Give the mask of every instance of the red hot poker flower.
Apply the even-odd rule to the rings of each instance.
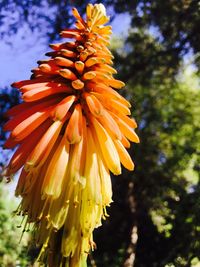
[[[123,82],[117,80],[112,76],[117,72],[111,67],[113,56],[107,47],[111,32],[111,26],[103,26],[109,19],[102,4],[88,4],[86,12],[86,21],[81,17],[76,9],[72,10],[76,20],[76,29],[68,29],[61,32],[61,37],[74,40],[49,46],[54,50],[48,53],[51,59],[39,61],[38,67],[34,69],[31,79],[14,83],[14,87],[19,88],[24,102],[6,112],[11,118],[5,125],[5,130],[10,131],[10,136],[5,144],[6,148],[18,147],[7,167],[7,176],[12,175],[22,168],[15,195],[23,197],[18,212],[26,217],[25,229],[30,224],[34,224],[35,234],[35,243],[41,247],[38,261],[48,262],[49,266],[67,266],[71,267],[86,266],[87,255],[94,246],[92,235],[94,228],[101,226],[101,220],[107,216],[106,208],[112,201],[112,193],[110,175],[110,171],[117,176],[121,173],[121,165],[130,170],[134,170],[134,165],[126,150],[130,145],[129,141],[140,142],[134,130],[137,126],[134,120],[130,118],[130,103],[115,90],[124,86]]]

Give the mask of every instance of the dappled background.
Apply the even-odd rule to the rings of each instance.
[[[130,100],[132,107],[132,116],[138,121],[138,128],[137,132],[141,140],[140,145],[133,145],[130,152],[136,166],[135,170],[132,174],[124,169],[121,176],[113,177],[113,202],[108,211],[110,216],[96,232],[94,237],[98,249],[91,254],[89,261],[89,266],[106,267],[141,267],[200,266],[200,185],[199,181],[200,161],[200,55],[200,5],[198,0],[133,0],[129,1],[121,0],[106,0],[100,2],[104,3],[111,18],[113,33],[110,47],[115,56],[114,64],[118,71],[118,78],[122,80],[127,84],[126,89],[120,92]],[[3,114],[7,109],[20,101],[18,92],[10,86],[11,82],[29,78],[31,74],[30,70],[36,66],[36,61],[44,58],[49,43],[59,41],[59,31],[64,28],[71,27],[74,21],[70,10],[73,5],[83,14],[88,1],[46,0],[31,0],[27,1],[11,0],[1,0],[0,5],[0,109],[0,136],[0,166],[2,174],[10,155],[9,151],[3,149],[3,144],[7,134],[2,131],[2,126],[6,119]],[[14,200],[14,183],[18,177],[14,177],[9,186],[2,181],[0,185],[0,266],[4,267],[13,266],[31,266],[37,251],[29,245],[31,239],[31,231],[27,233],[20,244],[20,218],[12,216],[12,211],[16,208],[18,200]],[[100,1],[89,1],[94,4]]]

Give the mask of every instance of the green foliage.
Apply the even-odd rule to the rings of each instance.
[[[141,141],[139,145],[132,148],[131,153],[136,165],[135,173],[129,174],[124,170],[122,177],[114,177],[113,181],[114,187],[114,201],[110,212],[111,216],[101,229],[96,233],[99,247],[96,255],[98,266],[122,266],[130,240],[126,237],[131,234],[131,226],[136,225],[138,229],[138,238],[135,263],[135,267],[150,266],[191,266],[194,258],[198,259],[200,248],[200,186],[199,182],[200,144],[200,108],[199,104],[200,92],[197,88],[191,88],[186,80],[179,81],[175,84],[167,84],[163,79],[163,84],[157,84],[154,79],[148,87],[133,86],[130,79],[128,86],[129,95],[132,99],[133,113],[139,122],[139,127],[138,131]],[[104,255],[104,260],[102,263],[102,255]]]
[[[22,230],[16,227],[20,224],[20,218],[14,217],[13,212],[16,208],[17,203],[13,201],[9,195],[5,185],[1,184],[0,187],[0,237],[1,235],[0,242],[0,267],[17,267],[15,266],[26,267],[29,262],[29,258],[27,252],[28,236],[26,235],[24,236],[23,241],[20,242],[20,238]]]
[[[196,229],[200,226],[199,219],[200,209],[199,186],[198,182],[199,178],[198,174],[200,149],[200,119],[199,115],[200,111],[199,100],[200,94],[199,90],[194,90],[183,83],[179,83],[174,85],[152,85],[145,90],[142,86],[134,88],[137,114],[141,122],[139,132],[141,139],[141,143],[135,152],[137,169],[134,175],[135,183],[134,195],[138,204],[139,213],[138,217],[139,225],[140,237],[137,248],[139,252],[136,262],[136,266],[143,266],[148,259],[151,263],[151,266],[164,266],[168,263],[176,263],[178,258],[182,258],[187,264],[191,264],[191,261],[194,256],[198,256],[200,247],[199,240],[200,236]],[[145,221],[149,217],[149,222],[157,228],[155,238],[156,245],[153,245],[152,235],[150,240],[146,232],[148,225]],[[162,230],[155,222],[155,217],[160,215],[162,219]]]
[[[131,24],[132,30],[131,40],[134,45],[134,54],[138,57],[134,59],[138,61],[136,72],[138,70],[140,70],[141,76],[146,77],[142,74],[143,68],[153,70],[152,68],[157,69],[158,66],[162,66],[165,70],[164,74],[175,74],[178,70],[183,57],[185,55],[189,52],[193,51],[195,55],[195,62],[198,68],[200,67],[200,58],[199,53],[200,35],[198,29],[200,22],[200,15],[199,17],[200,6],[198,0],[173,0],[169,1],[157,0],[139,0],[131,1],[119,0],[111,1],[107,0],[107,4],[113,4],[118,13],[127,12],[130,14],[132,20]],[[153,42],[149,38],[149,33],[154,35],[155,39]],[[145,46],[146,52],[144,49]]]

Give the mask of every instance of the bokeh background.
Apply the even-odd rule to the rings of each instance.
[[[120,92],[129,99],[132,105],[132,116],[138,121],[138,128],[137,132],[141,140],[140,145],[133,145],[130,152],[136,166],[135,170],[132,174],[123,169],[122,176],[112,177],[114,195],[112,204],[108,211],[111,216],[103,222],[103,226],[95,231],[94,238],[98,249],[91,254],[88,262],[89,266],[98,267],[163,267],[200,266],[200,184],[199,180],[200,162],[200,19],[200,2],[196,0],[107,0],[103,1],[110,16],[113,29],[110,48],[115,56],[114,64],[118,71],[118,77],[126,83],[126,89]],[[11,214],[21,200],[14,198],[14,188],[17,178],[17,174],[8,185],[3,181],[3,172],[11,152],[2,148],[6,135],[1,129],[6,120],[4,113],[7,109],[20,101],[19,93],[9,85],[13,82],[29,78],[31,74],[30,70],[36,66],[36,61],[45,58],[44,54],[49,51],[48,44],[59,40],[59,31],[64,28],[73,26],[74,21],[70,10],[74,6],[83,14],[88,1],[46,0],[0,0],[0,136],[0,165],[1,171],[0,196],[0,267],[17,267],[32,266],[37,250],[31,247],[31,231],[25,234],[21,242],[20,218]],[[100,1],[89,1],[94,4]]]

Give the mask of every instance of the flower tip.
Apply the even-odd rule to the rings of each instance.
[[[22,82],[18,81],[20,82],[15,82],[10,85],[15,88],[20,88],[20,87],[22,84]]]
[[[16,83],[15,82],[11,84],[11,87],[15,87]]]
[[[77,90],[83,89],[84,85],[84,83],[79,79],[72,81],[72,87]]]
[[[135,138],[136,138],[134,142],[136,143],[140,143],[140,140],[137,134],[135,132]]]
[[[74,7],[72,7],[72,12],[76,12],[78,10]]]
[[[133,162],[132,166],[129,166],[131,167],[127,169],[130,171],[134,171],[135,166]]]
[[[124,87],[125,85],[125,83],[119,80],[113,79],[115,80],[111,80],[110,82],[111,86],[112,86],[117,89],[120,89]]]
[[[121,173],[121,165],[116,165],[115,167],[114,165],[112,171],[114,175],[120,175]]]
[[[29,172],[31,168],[32,169],[34,166],[34,162],[30,161],[29,162],[28,160],[24,166],[24,170],[27,172]]]
[[[102,15],[106,16],[106,10],[105,6],[101,3],[100,4],[96,4],[94,5],[98,7],[97,8],[102,14]]]

